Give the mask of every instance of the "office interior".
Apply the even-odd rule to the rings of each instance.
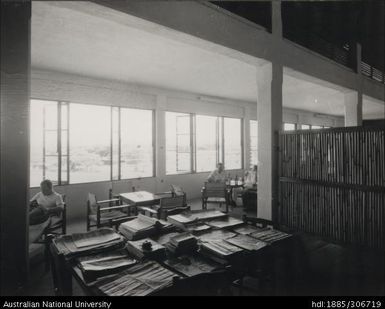
[[[39,190],[42,179],[51,179],[56,192],[66,197],[66,234],[87,232],[87,193],[93,193],[98,200],[107,200],[114,194],[142,191],[154,193],[170,191],[172,185],[182,187],[191,210],[202,210],[202,187],[219,162],[223,163],[227,180],[243,180],[248,169],[258,165],[257,197],[252,207],[245,209],[241,198],[235,197],[235,204],[230,206],[229,215],[241,219],[245,215],[271,221],[274,227],[296,235],[297,247],[288,250],[297,254],[290,266],[303,276],[295,282],[278,272],[276,286],[264,293],[259,287],[243,291],[231,281],[225,295],[384,295],[385,167],[379,154],[384,153],[385,98],[384,55],[384,2],[349,1],[338,3],[283,1],[228,1],[98,1],[24,1],[2,2],[1,93],[1,295],[55,295],[51,268],[46,269],[46,243],[30,244],[29,201]],[[346,179],[328,180],[316,175],[317,159],[305,176],[299,176],[299,166],[287,163],[298,153],[284,147],[296,144],[289,137],[314,138],[330,162],[333,136],[360,136],[369,132],[365,140],[352,138],[351,162],[382,162],[379,166],[362,164],[362,175],[354,185]],[[339,193],[322,203],[325,213],[319,212],[311,218],[304,214],[305,208],[320,207],[322,196],[312,191],[304,198],[288,202],[298,191],[291,185],[297,177],[299,186],[306,177],[313,178],[305,184],[356,190],[345,207],[350,210],[336,219],[340,205],[326,214],[326,206],[340,199]],[[73,295],[86,295],[74,279]],[[325,232],[321,225],[329,227],[342,232]],[[224,210],[213,203],[208,209]],[[328,22],[322,21],[325,14],[332,17]],[[333,173],[324,166],[325,176]],[[374,210],[367,216],[365,206]],[[363,180],[373,174],[373,182]],[[351,230],[340,227],[350,225]]]

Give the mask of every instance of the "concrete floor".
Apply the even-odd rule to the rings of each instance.
[[[332,244],[313,236],[305,234],[299,234],[297,244],[293,250],[289,264],[277,266],[278,274],[280,267],[291,267],[296,278],[290,278],[276,288],[276,295],[373,295],[385,295],[384,279],[385,275],[385,253],[381,252]],[[29,284],[21,294],[30,296],[45,295],[53,295],[52,278],[50,272],[45,272],[43,263],[39,263],[31,267],[31,279]],[[68,222],[68,233],[81,232],[86,231],[86,222]],[[238,218],[244,214],[243,207],[236,207],[232,209],[232,214]],[[73,289],[74,295],[85,295],[74,280]],[[201,209],[200,200],[195,200],[190,202],[192,210]],[[209,205],[209,208],[218,208],[218,205]],[[233,295],[238,295],[237,291],[232,289]],[[246,293],[242,295],[256,295],[253,293]]]

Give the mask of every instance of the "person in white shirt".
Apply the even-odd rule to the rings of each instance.
[[[217,165],[217,169],[211,172],[207,179],[208,182],[219,183],[224,183],[226,182],[226,178],[224,170],[224,166],[223,163],[218,163]]]
[[[46,220],[51,216],[60,216],[60,215],[64,208],[64,203],[61,195],[54,191],[52,182],[49,180],[43,180],[40,185],[41,191],[32,197],[30,201],[30,211],[29,215],[30,221],[30,225],[38,224]]]

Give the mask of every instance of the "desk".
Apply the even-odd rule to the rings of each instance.
[[[206,295],[206,293],[215,293],[230,286],[234,279],[241,278],[248,274],[257,273],[260,277],[258,269],[263,267],[273,281],[276,275],[274,261],[285,261],[286,258],[277,256],[277,249],[283,253],[291,252],[291,247],[286,241],[292,239],[290,234],[283,234],[277,230],[268,230],[255,228],[251,228],[246,232],[252,237],[267,242],[268,245],[252,251],[246,250],[240,252],[236,259],[227,260],[229,263],[220,265],[208,256],[203,254],[199,251],[189,257],[190,262],[194,262],[196,267],[189,267],[194,265],[185,265],[183,259],[176,261],[172,254],[168,254],[168,260],[163,262],[159,261],[160,265],[168,269],[178,277],[173,283],[171,287],[155,292],[161,295],[195,295]],[[53,273],[57,295],[72,295],[72,277],[78,282],[87,295],[100,295],[100,291],[87,283],[81,271],[77,265],[76,260],[68,258],[59,254],[54,242],[51,246],[52,257],[51,261],[55,261],[52,265]],[[289,265],[284,265],[284,269],[290,269]],[[226,291],[225,295],[230,292]],[[282,245],[286,243],[286,247]]]
[[[160,201],[160,196],[158,196],[150,192],[144,191],[135,191],[137,192],[133,192],[123,193],[119,194],[120,199],[125,203],[136,206],[146,206],[155,205],[159,203]],[[136,212],[137,214],[137,209]]]
[[[122,200],[127,203],[136,205],[137,206],[152,205],[158,203],[160,200],[160,196],[158,196],[152,193],[145,191],[138,191],[136,192],[123,193],[119,194],[119,195]]]

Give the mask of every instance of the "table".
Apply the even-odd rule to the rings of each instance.
[[[159,203],[161,197],[157,195],[147,191],[135,191],[137,192],[133,192],[123,193],[119,194],[120,199],[125,203],[127,203],[136,206],[146,206],[155,205]]]
[[[286,234],[289,237],[282,238],[282,233],[277,230],[271,230],[257,229],[256,232],[250,231],[252,237],[269,242],[270,245],[261,250],[253,251],[243,251],[236,260],[229,261],[227,265],[213,267],[211,266],[218,265],[214,260],[204,261],[207,257],[197,252],[197,256],[194,258],[190,255],[190,261],[196,262],[198,268],[192,269],[184,265],[182,259],[180,265],[173,265],[170,260],[164,262],[158,261],[161,265],[181,275],[180,279],[175,281],[171,287],[163,291],[159,291],[160,295],[184,295],[184,293],[200,294],[208,292],[210,287],[215,289],[217,287],[224,288],[233,282],[235,278],[240,278],[242,287],[242,278],[256,271],[260,277],[259,267],[264,268],[267,275],[273,278],[272,286],[275,286],[275,261],[287,261],[286,257],[279,257],[275,255],[280,252],[284,255],[292,249],[290,243],[286,241],[292,239],[292,235]],[[73,259],[66,258],[55,250],[55,245],[51,244],[51,251],[52,255],[51,257],[54,281],[57,295],[72,295],[72,277],[76,280],[87,295],[100,295],[97,290],[88,284],[83,276],[81,271]],[[254,218],[244,218],[245,225],[249,222],[253,223]],[[149,201],[145,198],[139,196],[140,201]],[[289,265],[285,265],[284,269],[290,269]],[[171,254],[167,258],[174,258]],[[210,268],[216,269],[210,272]]]

